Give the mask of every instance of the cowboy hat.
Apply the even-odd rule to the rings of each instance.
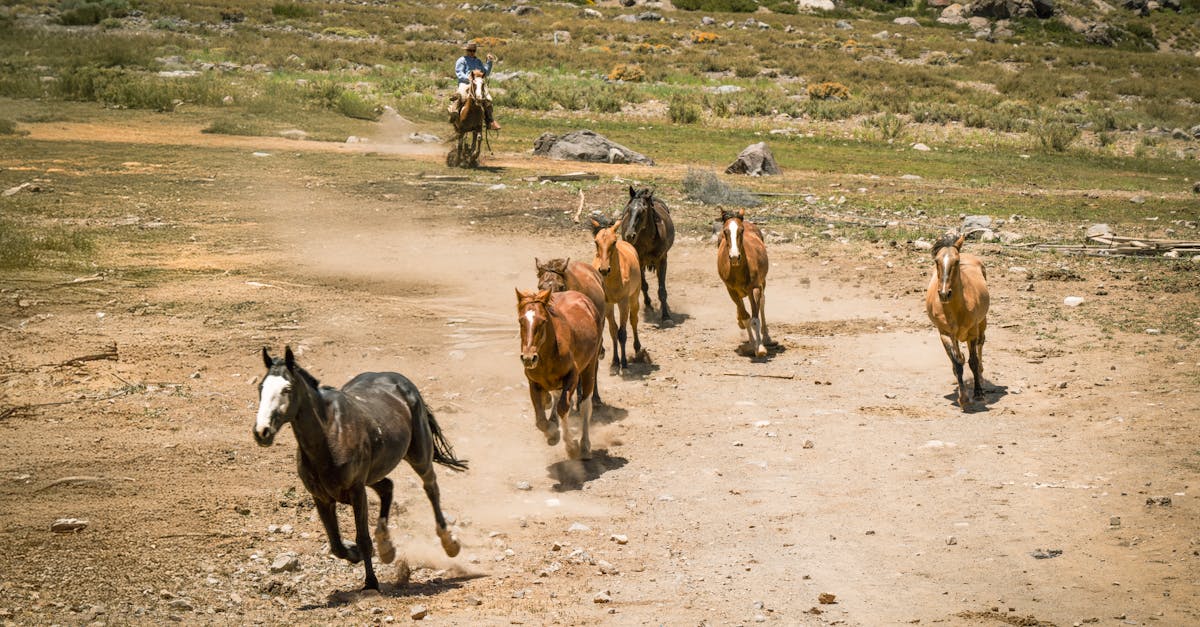
[[[472,42],[468,43],[463,46],[463,50],[468,51],[476,51],[477,47],[476,43]]]

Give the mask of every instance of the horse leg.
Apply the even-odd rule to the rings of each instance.
[[[647,310],[652,310],[652,305],[648,293],[648,284],[645,277],[646,271],[645,265],[642,265],[640,269],[641,279],[641,288],[644,301],[644,305]],[[639,260],[640,262],[640,255]]]
[[[590,385],[594,390],[597,384],[597,363],[592,363],[584,372],[582,376],[582,384],[584,391],[580,401],[581,433],[578,449],[580,460],[591,460],[591,450],[589,432],[593,405],[592,400],[587,398],[587,389]]]
[[[760,358],[767,356],[767,351],[762,342],[762,337],[761,305],[760,301],[762,292],[761,288],[755,287],[750,290],[749,298],[751,310],[750,329],[755,356]]]
[[[365,486],[360,485],[355,488],[351,498],[351,503],[354,515],[356,534],[356,543],[360,550],[366,573],[366,579],[363,590],[380,589],[373,567],[371,559],[371,542],[368,519],[369,518],[368,505]]]
[[[635,353],[635,360],[643,358],[643,350],[638,331],[638,327],[640,312],[640,306],[635,293],[629,302],[630,313],[629,314],[629,322],[632,328]]]
[[[376,548],[381,562],[385,564],[391,563],[395,557],[395,549],[390,537],[388,526],[388,520],[393,499],[393,483],[389,478],[385,478],[370,486],[378,495],[380,499],[380,513],[377,521],[375,537]]]
[[[547,444],[552,446],[558,443],[559,437],[559,430],[557,422],[551,422],[547,420],[546,415],[547,393],[540,385],[529,381],[529,388],[530,396],[534,409],[536,426],[546,437]]]
[[[985,333],[986,323],[981,323],[979,328],[978,337],[974,340],[968,342],[969,359],[969,363],[974,380],[973,387],[973,395],[975,399],[983,400],[984,396],[984,392],[982,384],[982,356],[983,346],[985,342]]]
[[[620,343],[620,358],[619,362],[620,368],[622,371],[628,367],[628,362],[626,354],[627,328],[629,322],[631,318],[629,314],[629,301],[636,303],[636,292],[634,297],[620,302],[616,306],[618,310],[620,323],[617,333],[617,338]],[[636,344],[635,346],[635,360],[636,358]],[[618,352],[614,346],[614,353]]]
[[[615,318],[615,305],[610,303],[606,303],[605,308],[605,315],[610,335],[613,353],[610,367],[620,367],[620,360],[619,341],[623,342],[623,338]]]
[[[329,541],[331,553],[335,556],[353,563],[357,563],[362,560],[361,552],[356,544],[342,540],[336,516],[336,503],[315,501],[315,505],[324,527]]]
[[[448,527],[440,505],[440,492],[433,463],[433,445],[431,441],[420,452],[419,456],[408,457],[408,462],[413,469],[422,479],[424,490],[430,502],[435,517],[436,531],[446,556],[455,557],[460,552],[461,546],[457,539]]]
[[[956,377],[958,388],[958,400],[960,407],[963,411],[967,410],[969,402],[966,392],[966,387],[963,379],[964,365],[964,359],[961,353],[961,349],[957,341],[950,336],[942,334],[941,338],[944,348],[952,362],[953,370]]]
[[[772,340],[769,335],[767,324],[765,317],[765,285],[759,290],[759,318],[761,325],[761,333],[763,345],[767,347],[771,347],[778,346],[778,342]]]
[[[569,373],[562,383],[562,389],[554,408],[555,414],[558,418],[562,432],[562,436],[569,458],[578,459],[578,442],[573,438],[571,430],[569,412],[571,405],[571,396],[580,382],[579,374],[575,373]],[[590,406],[590,397],[587,402]]]
[[[657,266],[656,271],[658,282],[658,296],[660,301],[661,313],[661,318],[660,322],[667,322],[671,321],[671,317],[667,301],[666,279],[667,263],[667,259],[665,254]]]

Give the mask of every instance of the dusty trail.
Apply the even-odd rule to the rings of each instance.
[[[517,355],[514,287],[533,284],[533,256],[591,258],[584,233],[539,237],[470,225],[468,209],[427,220],[419,198],[405,211],[387,211],[329,190],[289,190],[281,183],[244,192],[234,211],[255,228],[255,243],[226,256],[230,230],[202,223],[193,249],[109,252],[112,263],[145,263],[180,270],[170,281],[117,279],[56,290],[4,285],[34,299],[31,306],[3,302],[5,404],[19,405],[124,391],[118,398],[42,408],[0,421],[0,524],[9,545],[0,560],[0,619],[18,623],[135,622],[372,622],[424,604],[433,623],[454,624],[785,624],[1017,624],[1020,616],[1065,625],[1088,619],[1181,625],[1200,621],[1195,550],[1195,390],[1187,386],[1194,365],[1164,371],[1163,359],[1180,359],[1168,338],[1116,337],[1146,353],[1097,349],[1088,325],[1059,329],[1051,340],[1024,330],[1038,327],[1035,295],[1016,291],[1017,278],[994,272],[994,324],[985,353],[985,373],[992,386],[986,411],[964,414],[954,406],[951,370],[910,286],[923,286],[926,258],[888,247],[773,245],[767,313],[783,349],[761,364],[734,353],[743,337],[716,273],[713,246],[683,237],[672,254],[669,286],[676,327],[642,323],[650,360],[621,377],[602,370],[600,383],[608,406],[597,412],[592,442],[601,453],[590,463],[567,462],[562,447],[547,448],[534,427]],[[457,522],[465,551],[453,561],[440,554],[426,501],[408,468],[397,469],[396,539],[418,570],[410,587],[394,587],[394,568],[382,566],[383,595],[357,595],[363,571],[326,555],[324,536],[293,469],[293,437],[283,432],[272,449],[257,448],[251,440],[259,346],[286,343],[324,383],[339,385],[359,370],[398,370],[418,382],[470,473],[440,473],[444,506]],[[115,340],[122,358],[69,368],[38,368]],[[82,535],[49,535],[48,522],[66,514],[91,521]],[[290,550],[300,556],[299,572],[270,573],[274,556]],[[80,484],[51,484],[73,474],[100,478]],[[1171,507],[1144,505],[1150,496],[1172,496]],[[86,139],[86,129],[74,126],[62,138]],[[1037,550],[1062,550],[1056,558],[1036,559]],[[819,604],[820,593],[836,594],[836,604]]]

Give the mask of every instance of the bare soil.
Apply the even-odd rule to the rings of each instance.
[[[1079,624],[1196,624],[1200,621],[1198,516],[1197,353],[1191,341],[1138,328],[1102,331],[1092,317],[1062,306],[1063,295],[1083,294],[1093,312],[1167,306],[1117,275],[1037,283],[987,255],[993,302],[985,356],[987,401],[969,413],[956,407],[950,364],[922,310],[929,253],[888,245],[809,240],[773,243],[767,315],[779,349],[763,362],[738,354],[743,337],[715,270],[715,249],[704,234],[685,232],[672,253],[668,284],[675,325],[660,328],[654,308],[638,326],[648,355],[622,376],[601,368],[604,403],[592,423],[596,459],[573,463],[535,429],[518,354],[513,288],[533,285],[533,256],[591,259],[589,234],[546,219],[544,194],[557,194],[573,210],[572,194],[520,183],[517,169],[601,171],[613,203],[639,169],[492,157],[490,173],[514,189],[488,196],[485,186],[394,185],[389,193],[365,193],[298,155],[292,177],[268,168],[248,150],[337,153],[348,150],[309,142],[213,137],[188,129],[130,134],[35,125],[32,140],[61,144],[106,138],[126,145],[128,156],[26,163],[10,154],[3,163],[58,180],[54,193],[70,191],[69,176],[96,176],[106,168],[145,169],[149,199],[125,189],[95,197],[98,215],[138,214],[135,229],[185,229],[189,237],[138,238],[102,250],[96,280],[46,271],[0,277],[0,404],[11,410],[0,419],[0,621],[19,624],[407,622],[418,604],[434,624]],[[322,382],[339,386],[360,370],[396,370],[417,381],[469,473],[439,472],[443,502],[465,547],[455,560],[441,554],[426,498],[406,465],[397,469],[396,539],[414,575],[401,586],[396,565],[378,566],[383,593],[359,594],[364,571],[330,556],[316,514],[294,471],[295,440],[285,430],[270,449],[251,440],[262,345],[279,352],[286,343]],[[147,164],[145,145],[231,149],[224,166],[194,166],[185,154]],[[442,153],[383,151],[359,158],[440,161]],[[50,523],[65,516],[89,521],[80,533],[51,533]],[[299,570],[272,574],[270,563],[286,551],[299,555]],[[116,345],[118,358],[69,361]]]

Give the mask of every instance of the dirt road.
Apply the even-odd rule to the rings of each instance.
[[[502,196],[484,221],[452,191],[362,197],[316,167],[305,179],[256,178],[231,161],[197,201],[167,202],[144,211],[190,231],[187,240],[106,249],[99,279],[63,285],[72,276],[22,275],[0,280],[1,388],[5,407],[26,407],[0,419],[0,620],[18,624],[407,622],[418,604],[433,624],[751,624],[1195,624],[1200,621],[1197,518],[1196,352],[1188,343],[1134,329],[1107,335],[1060,305],[1068,289],[1090,293],[1101,279],[1113,295],[1095,306],[1135,307],[1143,297],[1108,277],[1021,291],[1027,279],[998,260],[989,270],[994,300],[984,367],[990,388],[985,408],[965,414],[954,405],[951,369],[921,308],[928,254],[899,247],[807,239],[772,244],[768,310],[772,334],[783,346],[762,364],[736,353],[743,337],[715,270],[715,249],[701,233],[685,233],[672,253],[668,286],[677,324],[660,329],[653,314],[640,324],[649,358],[621,376],[601,370],[605,406],[594,417],[595,460],[582,464],[545,445],[534,426],[518,355],[513,288],[533,285],[533,256],[591,259],[588,235],[524,214],[541,193],[536,186]],[[273,448],[258,448],[251,438],[262,345],[277,351],[287,342],[321,382],[338,386],[360,370],[396,370],[417,381],[469,473],[440,472],[443,502],[465,547],[458,559],[441,555],[426,499],[407,466],[397,470],[396,537],[415,572],[408,586],[396,586],[394,566],[379,567],[383,594],[358,594],[363,570],[330,557],[313,507],[294,473],[294,438],[284,429]],[[183,155],[159,168],[162,198],[183,193],[198,168]],[[50,522],[67,516],[89,521],[79,534],[51,534]],[[115,344],[120,359],[65,363]],[[299,570],[271,573],[277,555],[297,554]],[[125,211],[116,195],[96,198],[100,213]],[[115,156],[98,156],[81,170],[117,167]]]

